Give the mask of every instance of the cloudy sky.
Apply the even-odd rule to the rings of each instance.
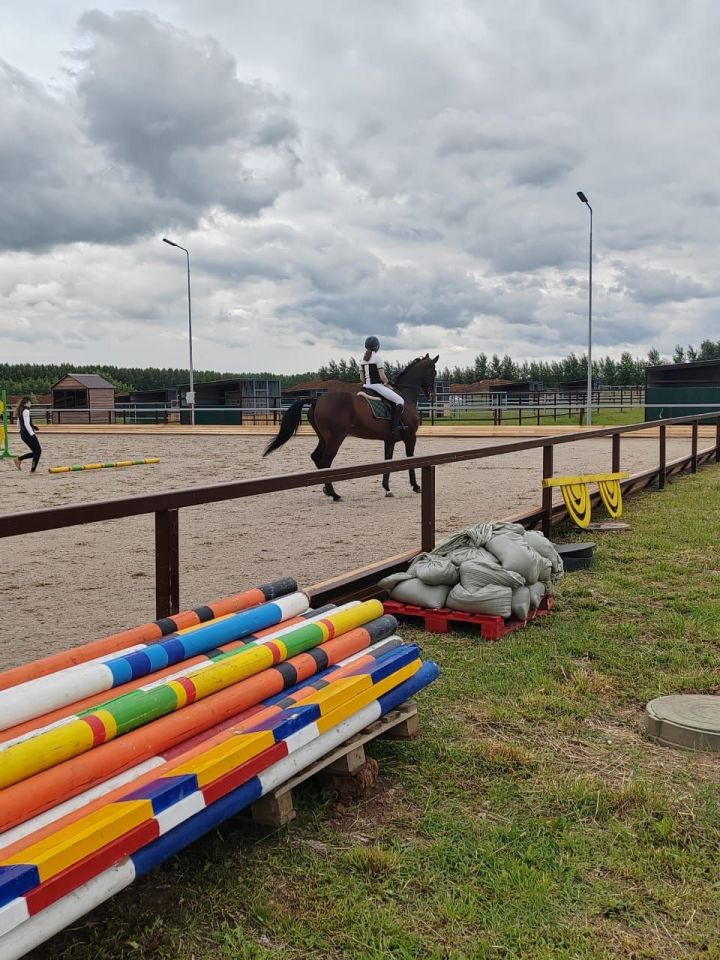
[[[336,357],[357,354],[367,333],[378,333],[392,360],[431,350],[449,365],[469,363],[481,351],[523,358],[553,358],[586,348],[588,212],[575,195],[583,189],[594,207],[594,350],[617,355],[719,337],[720,140],[718,133],[720,6],[710,0],[442,0],[154,0],[146,5],[7,0],[0,9],[0,361],[181,366],[188,364],[185,255],[161,242],[168,235],[191,252],[195,367],[201,369],[303,371]]]

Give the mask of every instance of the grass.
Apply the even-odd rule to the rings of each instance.
[[[554,614],[491,646],[468,632],[440,636],[405,627],[402,632],[442,665],[442,679],[420,697],[422,737],[410,743],[374,742],[369,751],[380,761],[380,787],[358,804],[341,810],[315,786],[301,792],[298,820],[274,833],[230,822],[32,954],[35,960],[178,960],[395,960],[647,958],[720,958],[720,885],[717,862],[720,839],[720,768],[713,757],[670,750],[645,741],[638,724],[646,700],[667,692],[714,692],[720,683],[720,578],[716,553],[720,537],[720,473],[713,467],[670,484],[663,494],[645,494],[631,500],[626,510],[631,532],[599,535],[594,569],[565,577]]]
[[[593,411],[593,426],[601,426],[626,425],[644,421],[644,407],[620,409],[602,409]],[[469,413],[460,410],[457,416],[450,414],[435,420],[435,426],[450,425],[493,425],[492,411]],[[570,415],[559,412],[556,419],[551,415],[541,415],[540,425],[580,425],[580,412]],[[519,421],[517,411],[504,412],[502,426],[517,426]],[[522,426],[537,425],[536,415],[534,411],[523,411]],[[424,420],[425,425],[430,424],[430,418],[426,416]]]

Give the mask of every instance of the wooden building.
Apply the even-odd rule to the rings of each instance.
[[[331,392],[346,392],[357,393],[361,388],[360,382],[333,380],[313,380],[299,383],[282,391],[282,398],[284,403],[290,403],[300,399],[307,400],[317,399],[324,394]]]
[[[645,367],[645,421],[713,412],[715,408],[720,410],[720,359]]]
[[[114,423],[115,390],[114,386],[97,374],[80,374],[72,373],[65,376],[51,387],[51,392],[54,423]]]

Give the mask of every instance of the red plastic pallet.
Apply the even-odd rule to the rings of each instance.
[[[470,613],[445,608],[431,609],[391,600],[384,601],[384,609],[386,613],[398,616],[422,618],[425,622],[425,627],[429,632],[444,633],[450,632],[452,623],[478,626],[482,637],[487,640],[495,641],[509,633],[525,627],[530,622],[539,616],[547,615],[553,607],[555,599],[551,596],[545,596],[537,610],[531,611],[527,619],[523,620],[512,618],[506,621],[501,616]]]

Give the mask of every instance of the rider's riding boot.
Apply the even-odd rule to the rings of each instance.
[[[402,439],[402,434],[406,427],[402,422],[403,406],[395,404],[392,411],[391,430],[391,437],[396,440]]]

